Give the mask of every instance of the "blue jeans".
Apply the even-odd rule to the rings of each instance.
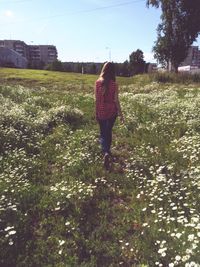
[[[105,120],[98,120],[100,128],[100,141],[102,148],[103,153],[110,153],[110,149],[112,140],[112,128],[115,122],[116,118],[116,116],[113,117]]]

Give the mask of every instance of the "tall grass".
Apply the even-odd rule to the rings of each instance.
[[[181,73],[175,74],[177,73],[172,73],[168,72],[166,73],[162,73],[156,72],[158,73],[155,73],[150,76],[152,81],[154,81],[162,83],[172,83],[185,84],[196,83],[200,83],[200,74]]]
[[[104,171],[101,152],[98,140],[99,130],[94,118],[93,82],[97,76],[81,76],[85,83],[80,83],[79,76],[75,74],[52,73],[51,84],[43,71],[15,70],[3,69],[4,75],[0,89],[0,262],[0,266],[7,267],[79,266],[116,267],[120,266],[147,267],[200,266],[199,248],[200,226],[199,192],[200,188],[200,88],[196,85],[176,84],[149,82],[150,76],[139,76],[120,80],[120,98],[126,122],[123,126],[117,121],[114,128],[112,150],[114,157],[110,172]],[[11,76],[21,78],[18,82],[7,79]]]

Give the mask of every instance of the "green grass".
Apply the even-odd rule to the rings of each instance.
[[[200,74],[192,74],[192,75],[189,73],[177,73],[179,74],[171,73],[155,73],[151,75],[154,81],[160,82],[163,83],[174,83],[185,84],[196,83],[200,83]]]
[[[0,266],[5,267],[54,267],[75,267],[117,267],[194,266],[199,266],[200,262],[199,252],[200,222],[199,218],[200,164],[200,84],[160,83],[151,80],[152,76],[144,75],[128,78],[117,78],[120,86],[120,99],[125,117],[125,125],[121,125],[118,120],[113,131],[113,144],[112,149],[115,159],[109,173],[103,169],[102,158],[98,140],[99,130],[94,118],[94,109],[93,86],[97,76],[30,70],[0,69],[0,219]]]
[[[2,83],[9,84],[14,84],[18,83],[22,85],[36,88],[44,86],[48,88],[53,90],[58,89],[68,90],[72,89],[75,84],[75,88],[84,89],[85,91],[89,91],[94,88],[94,84],[98,76],[96,75],[84,75],[76,73],[58,72],[54,71],[38,70],[23,69],[5,68],[0,68],[0,78]],[[147,85],[153,79],[148,75],[137,75],[139,76],[132,77],[126,78],[128,77],[117,77],[117,81],[120,86],[127,86],[133,84],[143,85]]]
[[[62,88],[64,89],[73,87],[73,85],[80,86],[82,86],[90,84],[90,85],[94,83],[96,77],[92,75],[88,75],[86,79],[83,75],[79,74],[60,72],[56,72],[36,70],[30,70],[26,69],[22,70],[18,69],[1,69],[0,72],[0,77],[3,82],[11,84],[16,84],[14,83],[19,82],[21,84],[31,86],[29,87],[34,87],[34,86],[38,87],[45,86],[50,89]]]

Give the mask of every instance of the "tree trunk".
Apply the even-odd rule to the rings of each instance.
[[[176,62],[174,65],[173,63],[173,68],[175,73],[177,74],[178,72],[178,66],[179,66]]]

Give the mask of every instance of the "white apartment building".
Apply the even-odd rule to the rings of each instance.
[[[199,46],[191,46],[188,51],[187,57],[185,59],[180,65],[180,67],[187,66],[195,67],[200,68],[200,51],[198,47]]]
[[[45,65],[51,63],[55,60],[57,59],[57,50],[55,46],[53,45],[28,45],[24,42],[19,40],[0,40],[0,47],[3,47],[12,50],[10,54],[13,54],[12,51],[16,52],[27,60],[29,66],[36,67],[42,66],[41,65],[41,64]],[[6,49],[7,53],[8,55],[8,49],[7,51]]]

